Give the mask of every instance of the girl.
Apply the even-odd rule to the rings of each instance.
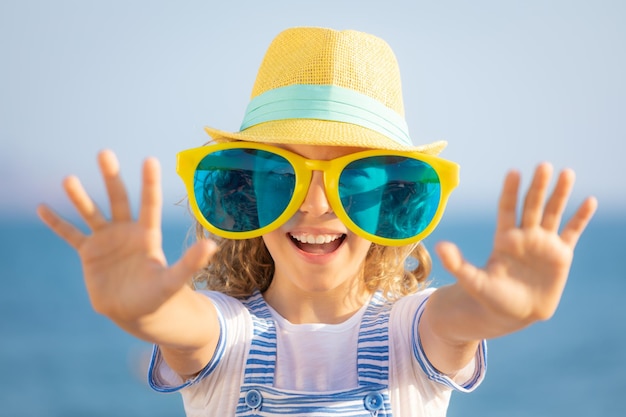
[[[485,371],[485,340],[517,331],[536,321],[548,319],[555,312],[568,276],[576,242],[594,213],[597,201],[587,198],[558,234],[561,219],[574,179],[573,171],[563,170],[550,197],[546,195],[552,167],[539,164],[523,203],[519,223],[516,214],[520,177],[515,171],[506,175],[500,200],[493,251],[483,269],[467,263],[453,243],[440,243],[435,248],[444,266],[458,282],[435,290],[426,286],[431,259],[420,241],[436,227],[451,191],[458,184],[458,166],[437,156],[446,143],[412,146],[404,120],[399,73],[393,53],[384,41],[364,33],[313,28],[294,28],[281,33],[272,43],[261,65],[240,132],[233,133],[207,128],[215,143],[178,154],[178,171],[186,185],[191,208],[197,220],[198,240],[175,265],[167,267],[161,247],[159,166],[153,158],[144,163],[140,213],[134,222],[114,154],[107,150],[98,155],[111,206],[111,220],[106,220],[74,176],[64,180],[65,191],[93,233],[86,235],[44,206],[38,208],[41,219],[77,251],[82,261],[86,285],[93,307],[131,334],[155,344],[148,382],[159,392],[181,391],[187,415],[250,415],[445,416],[451,390],[471,391],[481,382]],[[419,262],[416,269],[405,270],[409,257]],[[192,277],[203,289],[195,290],[189,284]]]

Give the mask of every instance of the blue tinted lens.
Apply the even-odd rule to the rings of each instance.
[[[194,177],[194,185],[195,195],[199,208],[206,220],[214,226],[225,231],[240,232],[256,230],[273,222],[283,213],[292,197],[295,186],[295,174],[292,166],[285,158],[269,152],[253,149],[227,149],[212,153],[203,158],[198,165]]]
[[[431,222],[439,205],[441,192],[439,178],[435,170],[427,163],[411,158],[399,156],[376,156],[361,159],[350,163],[343,170],[339,180],[339,193],[342,204],[348,215],[357,226],[369,233],[381,237],[392,239],[403,239],[419,235]]]

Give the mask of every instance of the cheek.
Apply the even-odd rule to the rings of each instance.
[[[280,239],[284,239],[284,234],[280,233],[276,230],[269,233],[262,235],[262,238],[266,246],[270,252],[271,254],[273,248],[277,247],[278,243]]]
[[[373,243],[366,239],[354,234],[350,233],[349,235],[348,244],[353,255],[358,258],[364,261],[367,254],[372,244]]]

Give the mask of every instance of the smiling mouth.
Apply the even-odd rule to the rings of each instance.
[[[307,253],[321,255],[331,253],[338,249],[346,238],[346,234],[324,234],[320,235],[302,234],[289,234],[289,236],[296,247]]]

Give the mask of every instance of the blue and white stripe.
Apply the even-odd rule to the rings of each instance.
[[[358,377],[360,385],[375,384],[388,385],[389,359],[389,343],[388,324],[391,305],[380,293],[376,293],[373,297],[369,306],[363,316],[359,333],[358,345],[357,362]]]
[[[254,333],[248,357],[246,363],[244,378],[244,384],[252,384],[273,385],[276,362],[276,350],[277,344],[275,324],[271,315],[260,292],[256,291],[253,296],[244,301],[244,305],[250,310],[253,323],[253,329]]]
[[[250,310],[254,327],[253,337],[244,375],[244,382],[241,387],[236,416],[292,416],[327,417],[331,416],[364,417],[392,417],[388,386],[389,356],[388,346],[389,342],[388,324],[391,305],[379,294],[374,295],[362,318],[358,340],[357,369],[359,386],[354,389],[320,393],[300,392],[273,388],[273,378],[276,365],[276,329],[271,314],[260,293],[256,292],[242,303]]]

